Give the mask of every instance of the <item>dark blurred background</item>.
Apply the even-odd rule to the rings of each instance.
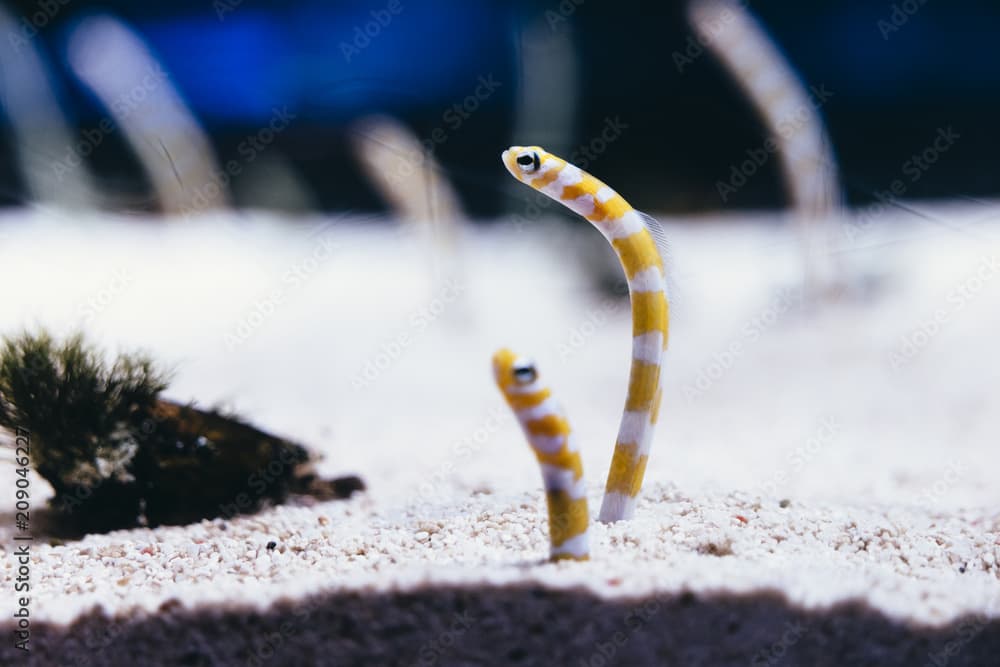
[[[108,113],[76,80],[66,63],[68,36],[81,17],[100,11],[117,15],[143,36],[208,136],[221,164],[238,157],[239,145],[285,107],[295,117],[268,150],[282,156],[322,210],[379,209],[382,205],[347,148],[349,123],[372,112],[386,112],[408,124],[421,139],[443,127],[445,139],[433,153],[455,185],[469,213],[479,216],[500,214],[508,204],[498,153],[509,144],[546,143],[543,130],[524,137],[516,129],[536,127],[517,115],[526,108],[525,71],[547,71],[546,40],[569,46],[573,54],[570,111],[558,119],[566,135],[556,142],[576,147],[599,135],[610,117],[628,126],[590,167],[605,180],[632,193],[635,205],[660,211],[781,206],[784,196],[774,160],[724,203],[715,185],[766,136],[754,112],[710,53],[701,54],[679,67],[674,53],[690,53],[691,37],[681,2],[445,0],[350,2],[227,0],[122,1],[51,0],[6,3],[48,59],[59,100],[75,132],[97,126]],[[940,128],[953,128],[962,139],[911,187],[905,196],[923,198],[984,197],[997,194],[1000,147],[1000,4],[994,0],[820,1],[805,3],[761,0],[750,4],[808,86],[824,87],[832,95],[820,110],[828,122],[850,204],[861,205],[899,176],[908,157],[929,145]],[[149,186],[121,133],[114,133],[87,158],[102,188],[140,197]],[[5,204],[21,203],[27,196],[5,117],[0,162]],[[500,83],[457,125],[447,111],[475,92],[482,76]],[[381,16],[383,24],[366,40],[357,31]],[[555,86],[550,95],[567,96],[567,87]]]

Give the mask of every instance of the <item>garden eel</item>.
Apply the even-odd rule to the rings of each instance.
[[[614,522],[632,517],[642,483],[661,398],[660,371],[661,359],[668,342],[669,309],[665,286],[662,229],[657,221],[635,210],[615,191],[588,173],[537,146],[513,146],[502,154],[503,163],[515,178],[566,206],[592,223],[612,245],[626,273],[630,295],[633,324],[632,358],[628,389],[599,517],[601,522]]]
[[[588,535],[589,514],[580,452],[568,421],[560,406],[552,398],[550,389],[540,381],[536,368],[532,362],[506,349],[500,349],[493,357],[494,377],[508,404],[514,412],[540,465],[546,492],[549,522],[550,546],[550,560],[585,560],[589,558]]]
[[[830,253],[828,236],[830,223],[841,213],[845,194],[837,173],[836,157],[819,109],[832,94],[821,85],[808,89],[762,24],[743,3],[735,0],[693,0],[688,7],[689,19],[701,42],[712,51],[757,111],[770,136],[764,147],[764,156],[775,151],[799,231],[802,250],[804,285],[809,296],[834,295],[839,283],[839,268]]]

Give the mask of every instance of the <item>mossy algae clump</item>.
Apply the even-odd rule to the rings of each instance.
[[[73,531],[90,532],[142,524],[182,523],[208,517],[256,510],[266,501],[282,502],[292,491],[326,498],[347,496],[364,485],[356,478],[322,481],[311,471],[312,456],[303,446],[259,430],[231,416],[176,403],[159,396],[168,386],[169,374],[158,368],[151,357],[141,353],[120,354],[108,365],[101,352],[77,333],[60,344],[44,331],[5,338],[0,351],[0,427],[30,431],[32,466],[56,491],[51,503],[61,521],[72,523]]]

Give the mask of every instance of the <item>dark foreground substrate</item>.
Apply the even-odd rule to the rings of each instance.
[[[166,602],[154,616],[112,619],[94,611],[67,628],[31,624],[31,654],[13,649],[9,622],[0,651],[1,665],[176,665],[195,666],[250,665],[413,666],[417,667],[490,665],[591,667],[669,665],[937,666],[944,667],[1000,665],[1000,621],[966,617],[943,628],[928,629],[898,623],[860,603],[846,603],[820,612],[797,609],[776,593],[699,596],[688,593],[629,601],[608,601],[587,593],[524,587],[437,588],[390,594],[341,593],[276,604],[264,613],[235,607],[186,610],[178,602]]]

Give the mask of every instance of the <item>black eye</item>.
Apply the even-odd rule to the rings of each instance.
[[[512,368],[512,373],[515,380],[520,384],[527,384],[533,382],[537,376],[536,370],[533,364],[529,363],[519,363]]]
[[[537,171],[540,166],[540,159],[538,154],[535,152],[530,154],[526,153],[519,155],[516,160],[519,165],[523,167],[532,167],[532,170]]]

